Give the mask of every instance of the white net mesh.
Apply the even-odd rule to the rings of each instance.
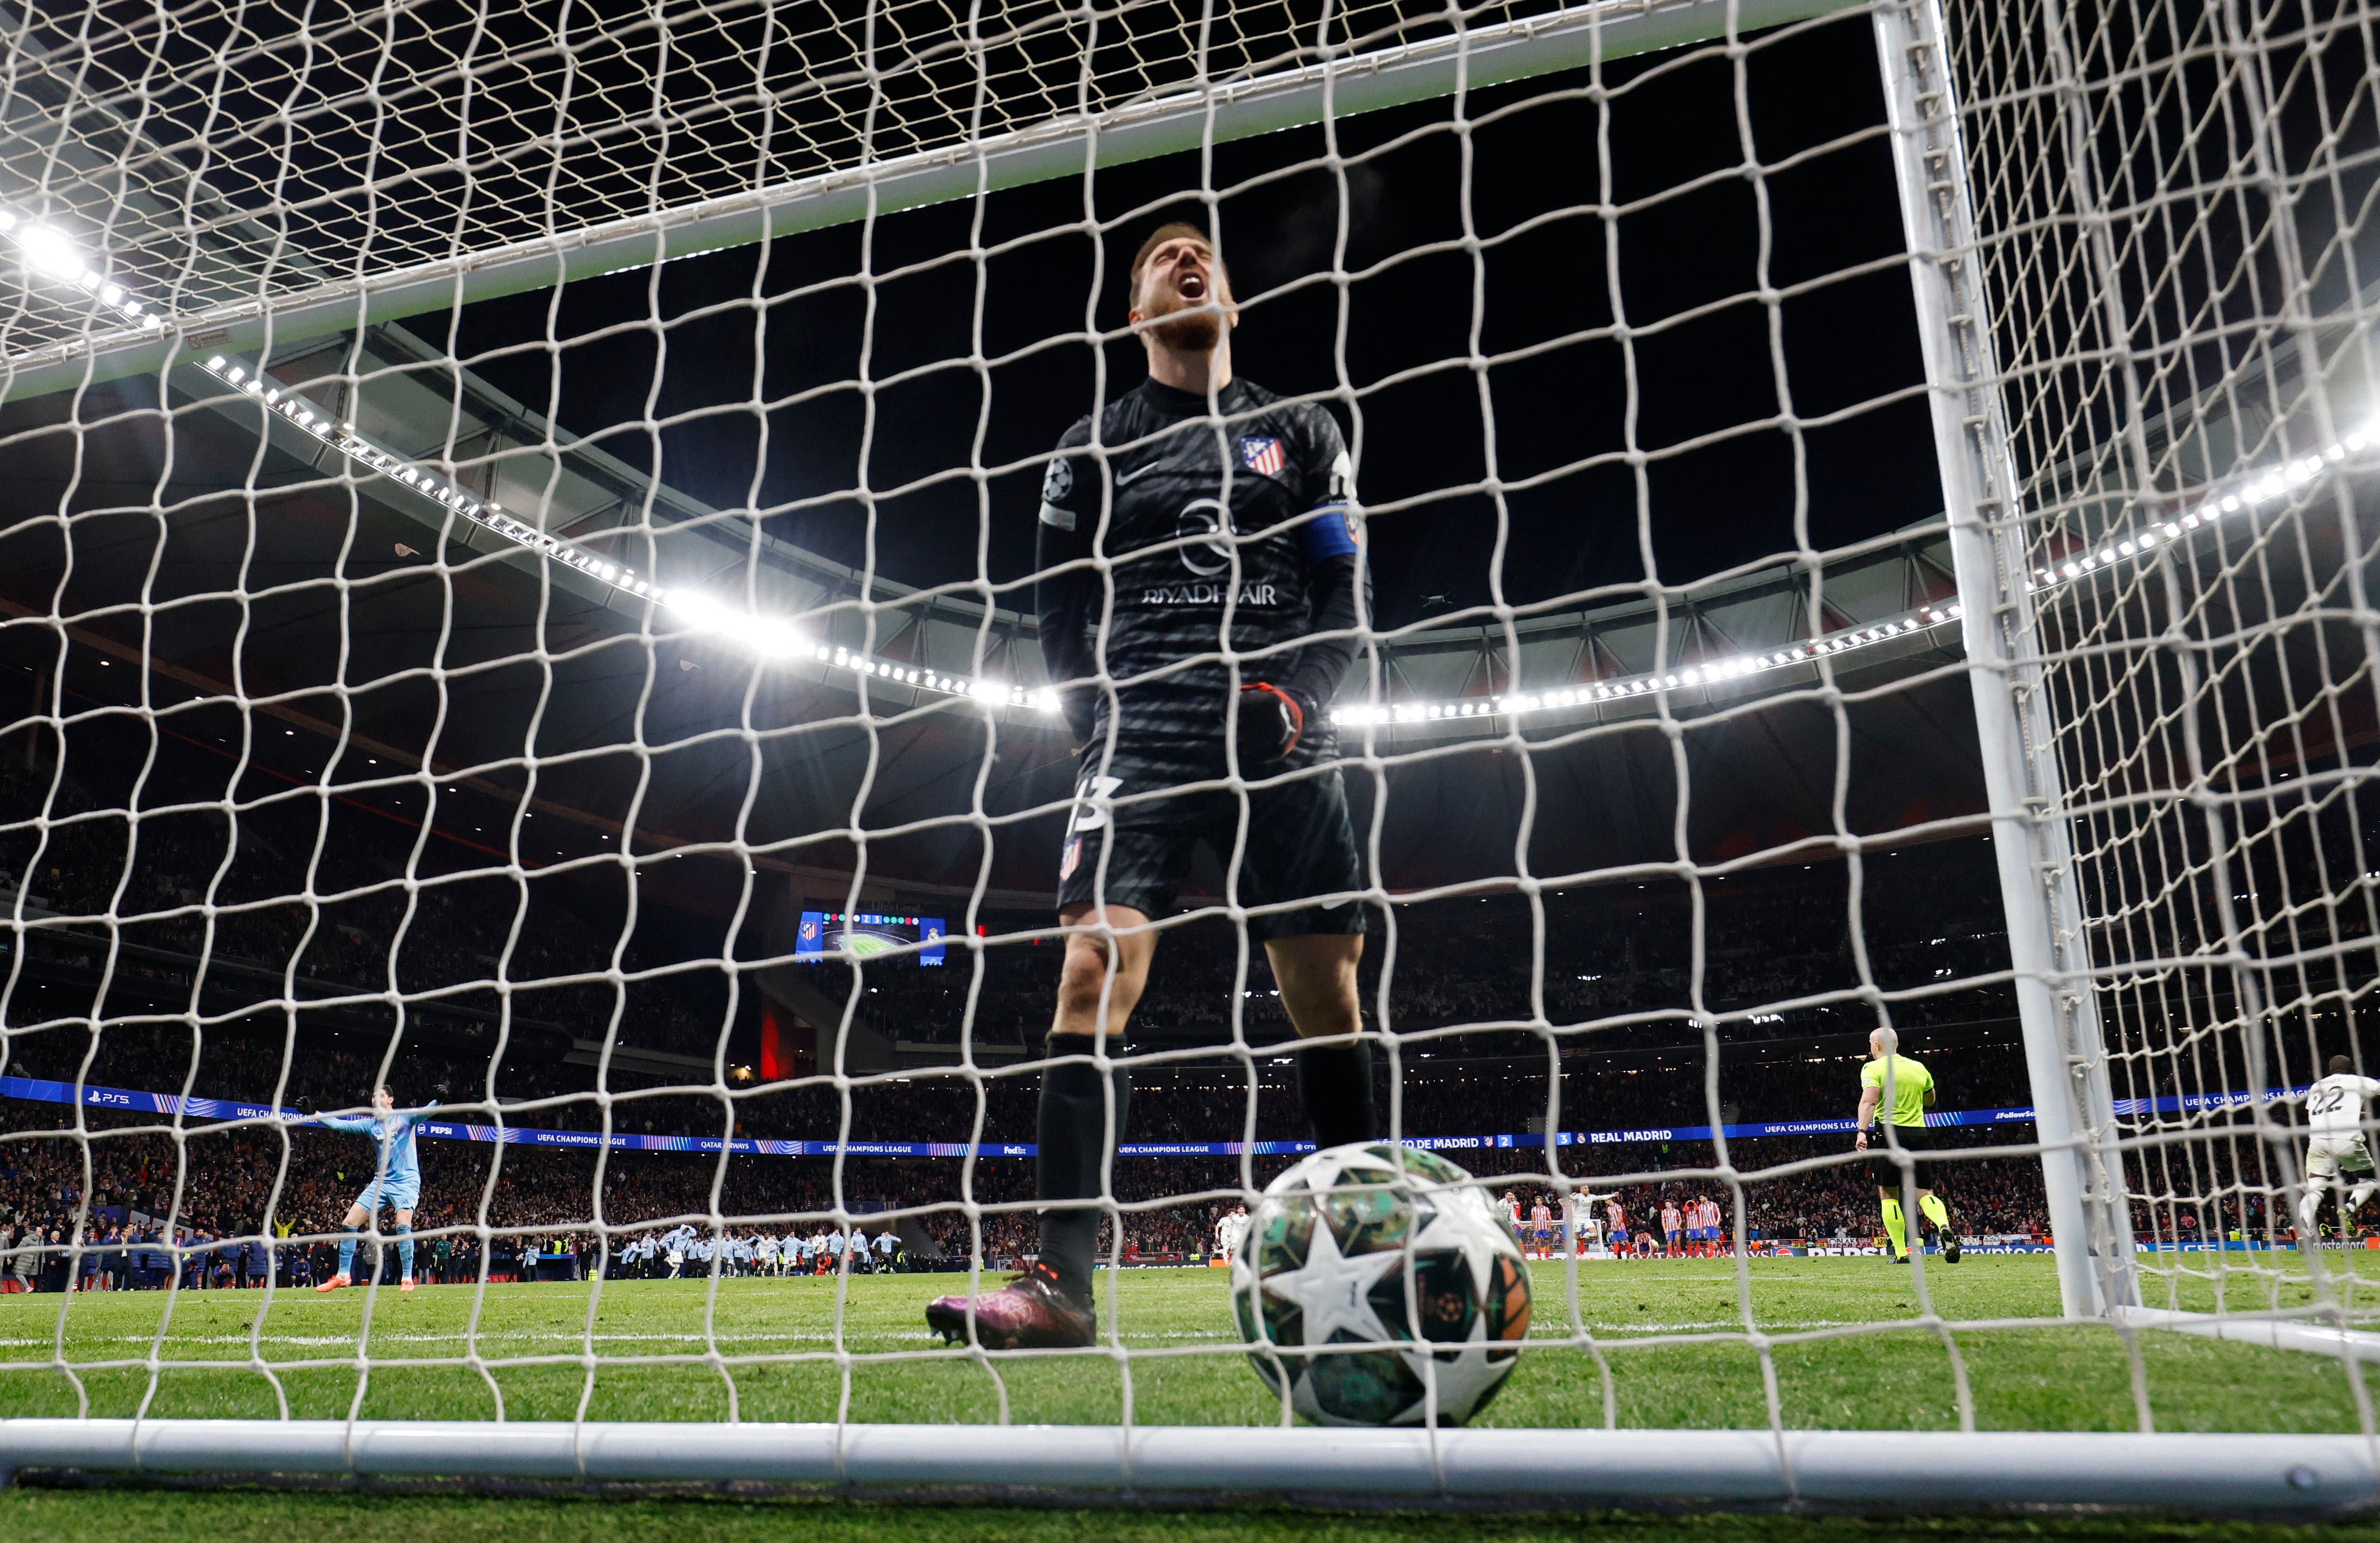
[[[1955,38],[1984,234],[1981,257],[1999,332],[2016,472],[2023,487],[2057,762],[2072,821],[2081,911],[2057,923],[2087,946],[2115,1108],[2093,1124],[2119,1166],[2150,1306],[2354,1317],[2353,1270],[2270,1247],[2300,1234],[2305,1111],[2287,1105],[2341,1054],[2364,1070],[2356,1005],[2371,987],[2371,854],[2362,807],[2371,703],[2366,539],[2354,508],[2372,415],[2363,223],[2372,109],[2362,83],[2369,57],[2355,11],[2210,10],[2193,15],[2114,5],[2059,27],[2047,10],[1967,18]],[[2333,1243],[2356,1234],[2344,1205],[2318,1221]],[[2308,1271],[2339,1288],[2305,1294]]]
[[[2155,1306],[2338,1315],[2354,1273],[2281,1253],[2302,1190],[2290,1111],[2257,1100],[2348,1053],[2375,918],[2355,801],[2374,688],[2351,489],[2365,450],[2360,219],[2370,130],[2362,13],[2287,21],[1961,7],[1950,34],[1989,323],[2036,610],[2064,804],[1985,808],[1997,685],[1975,693],[1935,441],[1883,74],[1927,8],[1614,5],[1572,8],[1146,6],[1039,13],[698,6],[618,21],[571,9],[11,14],[0,225],[19,258],[0,350],[78,372],[12,398],[0,427],[22,495],[0,541],[0,642],[16,682],[0,763],[8,972],[0,1004],[0,1383],[20,1413],[1207,1424],[1289,1420],[1293,1361],[1327,1412],[1426,1416],[1451,1362],[1378,1352],[1426,1315],[1527,1347],[1484,1421],[1532,1426],[2263,1428],[2371,1429],[2360,1389],[2320,1363],[2060,1320],[2035,1098],[2051,1087],[2124,1186],[2093,1239],[2120,1297],[2128,1209]],[[1289,780],[1346,788],[1357,878],[1279,893],[1255,877],[1302,835],[1261,816],[1281,780],[1234,759],[1211,780],[1076,792],[1065,691],[1130,692],[1148,672],[1110,656],[1122,613],[1252,565],[1269,533],[1187,524],[1151,548],[1104,544],[1140,441],[1072,446],[1104,629],[1080,680],[1043,667],[1033,517],[1060,435],[1141,379],[1123,274],[1147,233],[1182,216],[1213,233],[1241,304],[1237,368],[1345,436],[1371,587],[1324,759]],[[1062,1353],[925,1332],[927,1296],[985,1290],[1039,1254],[1037,1104],[1067,933],[1053,917],[1071,821],[1220,797],[1220,836],[1170,874],[1148,987],[1100,1067],[1097,1337]],[[1307,1345],[1272,1182],[1312,1136],[1291,1069],[1314,989],[1268,960],[1266,928],[1318,905],[1368,923],[1355,987],[1387,1129],[1470,1170],[1422,1174],[1425,1205],[1499,1218],[1441,1278],[1417,1211],[1325,1218],[1335,1251],[1391,1260],[1332,1352]],[[811,178],[860,189],[853,222],[523,291],[516,258]],[[1925,1167],[1868,1165],[1862,1086],[1880,1026],[1935,1083]],[[873,205],[921,153],[979,166],[1015,136],[1064,144],[1073,164],[929,209]],[[1990,815],[2072,832],[2074,903],[2005,907]],[[400,292],[433,266],[443,289],[402,315],[245,347],[219,316]],[[2027,1068],[2028,928],[2040,922],[2096,972],[2058,1010],[2072,1060]],[[1189,422],[1242,478],[1295,482],[1285,447],[1227,411]],[[1317,641],[1251,650],[1214,604],[1214,636],[1166,663],[1262,679]],[[419,1191],[353,1126],[380,1084],[419,1125]],[[1101,160],[1108,128],[1171,115],[1188,152]],[[1337,93],[1419,58],[1448,70],[1354,114]],[[1217,1261],[1235,1247],[1283,1279],[1238,1312]],[[1231,140],[1212,125],[1257,86],[1281,132]],[[1949,1207],[1897,1218],[1903,1173]]]

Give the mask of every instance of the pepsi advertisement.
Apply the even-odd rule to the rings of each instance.
[[[940,966],[945,963],[943,917],[804,910],[801,917],[795,954],[797,963],[820,960],[837,954],[864,959],[905,948],[916,948],[915,958],[920,966]]]

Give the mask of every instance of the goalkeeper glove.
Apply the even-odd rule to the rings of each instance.
[[[1242,686],[1239,696],[1236,734],[1237,753],[1243,766],[1269,764],[1286,759],[1300,742],[1309,709],[1296,691],[1261,681]]]

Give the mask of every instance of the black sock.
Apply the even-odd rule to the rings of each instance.
[[[1086,1062],[1053,1065],[1045,1072],[1038,1112],[1038,1198],[1046,1201],[1094,1198],[1099,1197],[1108,1124],[1107,1080],[1098,1067]],[[1060,1286],[1082,1304],[1092,1301],[1092,1271],[1101,1212],[1092,1206],[1044,1210],[1039,1215],[1039,1257],[1056,1271]],[[1117,1137],[1126,1129],[1131,1087],[1127,1071],[1111,1066]],[[1050,1056],[1091,1055],[1092,1036],[1052,1033],[1048,1039]]]
[[[1296,1054],[1297,1094],[1320,1148],[1379,1139],[1380,1134],[1372,1085],[1370,1041],[1358,1039],[1354,1044],[1303,1047]]]

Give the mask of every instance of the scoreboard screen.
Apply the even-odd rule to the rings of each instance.
[[[818,961],[834,954],[848,954],[863,958],[907,946],[924,944],[913,955],[920,966],[940,966],[945,963],[943,942],[946,932],[943,917],[807,910],[802,913],[795,948],[795,962]]]

